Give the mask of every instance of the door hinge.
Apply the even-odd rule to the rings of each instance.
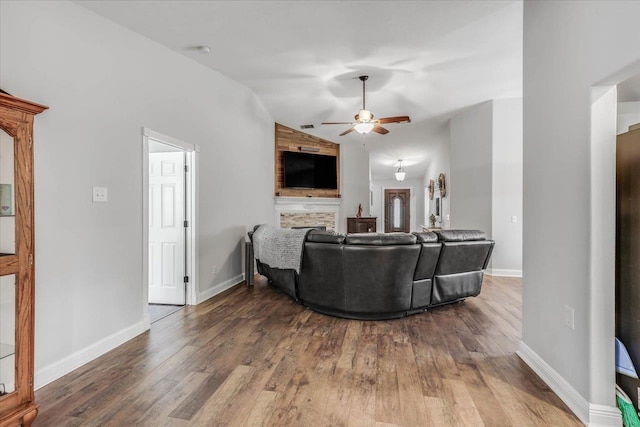
[[[189,283],[189,276],[184,276],[184,283]]]
[[[33,386],[33,378],[31,375],[29,378],[29,385],[32,386]]]
[[[33,143],[32,137],[30,134],[28,137],[28,147],[31,148]]]
[[[33,265],[33,254],[30,254],[29,257],[29,263],[32,267]]]
[[[189,166],[187,165],[184,166],[184,171],[187,172],[189,172]]]
[[[188,220],[185,220],[184,222],[184,226],[185,228],[189,227],[189,223]]]

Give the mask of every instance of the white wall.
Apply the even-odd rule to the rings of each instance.
[[[434,180],[437,189],[437,179],[440,173],[444,173],[447,191],[447,195],[442,200],[442,204],[441,227],[445,229],[451,228],[448,216],[450,213],[451,188],[450,183],[450,130],[448,125],[441,132],[429,137],[430,148],[422,184],[423,190],[428,187],[430,180]],[[429,223],[428,216],[430,215],[426,206],[424,216],[421,220],[421,224],[428,225]],[[429,205],[430,200],[427,200],[427,205]]]
[[[384,232],[384,189],[398,189],[409,188],[411,191],[410,204],[410,231],[421,231],[421,225],[424,218],[424,190],[422,177],[417,177],[413,179],[406,179],[400,183],[396,179],[382,180],[375,180],[370,183],[373,190],[373,208],[370,215],[377,217],[377,231],[381,233]]]
[[[523,165],[522,154],[522,98],[492,100],[493,110],[492,186],[492,227],[491,236],[496,243],[492,256],[490,272],[495,275],[522,276],[522,169]]]
[[[522,98],[493,100],[482,103],[451,119],[450,123],[451,135],[451,176],[449,182],[451,205],[451,228],[483,230],[496,243],[490,264],[489,273],[497,275],[518,276],[522,275]]]
[[[633,102],[617,102],[617,134],[627,133],[630,125],[640,124],[640,101]]]
[[[592,101],[590,88],[640,60],[637,41],[640,37],[637,19],[640,14],[640,3],[636,2],[524,2],[524,264],[522,353],[537,357],[548,373],[554,387],[584,421],[600,422],[604,425],[619,425],[619,416],[615,411],[613,358],[614,305],[613,248],[611,236],[615,236],[615,220],[611,200],[615,193],[615,122],[606,146],[598,146],[597,139],[592,138],[591,115]],[[575,330],[564,326],[565,305],[575,309]],[[620,76],[613,84],[631,76]],[[603,253],[601,258],[592,255]]]
[[[369,167],[369,153],[359,144],[352,145],[348,144],[340,144],[340,151],[341,175],[341,195],[342,199],[340,221],[337,232],[346,233],[347,217],[354,217],[358,210],[358,205],[361,204],[363,209],[363,216],[369,216],[370,212]]]
[[[241,249],[247,230],[255,224],[273,222],[273,120],[250,89],[66,0],[35,2],[0,2],[0,86],[7,92],[51,107],[35,119],[36,307],[36,386],[41,385],[140,332],[142,327],[142,211],[142,126],[200,146],[199,200],[200,295],[207,295],[215,285],[233,283],[241,279],[242,267]],[[109,188],[109,203],[91,203],[91,187],[97,185]]]
[[[451,171],[448,186],[450,190],[450,227],[454,229],[476,229],[484,231],[488,237],[492,237],[492,210],[493,114],[493,105],[491,101],[487,101],[468,110],[450,120],[450,166]]]

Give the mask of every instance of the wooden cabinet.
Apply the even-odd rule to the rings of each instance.
[[[31,425],[37,414],[37,405],[34,400],[34,211],[33,162],[33,117],[48,108],[31,102],[19,99],[0,91],[0,283],[0,426]]]
[[[638,175],[638,170],[640,166],[640,128],[617,136],[616,161],[616,189],[617,193],[616,202],[616,282],[615,301],[616,337],[620,339],[627,349],[636,369],[640,371],[640,189]],[[631,399],[635,406],[640,398],[640,380],[623,375],[617,373],[617,382]]]
[[[377,217],[348,217],[347,220],[347,233],[375,233],[377,229]]]

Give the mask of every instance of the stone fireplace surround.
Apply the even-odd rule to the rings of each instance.
[[[340,218],[341,198],[303,197],[275,197],[275,225],[279,227],[325,225],[328,230],[333,230],[340,232]]]

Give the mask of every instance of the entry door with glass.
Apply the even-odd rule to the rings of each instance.
[[[410,232],[410,218],[409,214],[410,210],[410,189],[385,189],[384,197],[385,203],[385,233],[392,232]]]

